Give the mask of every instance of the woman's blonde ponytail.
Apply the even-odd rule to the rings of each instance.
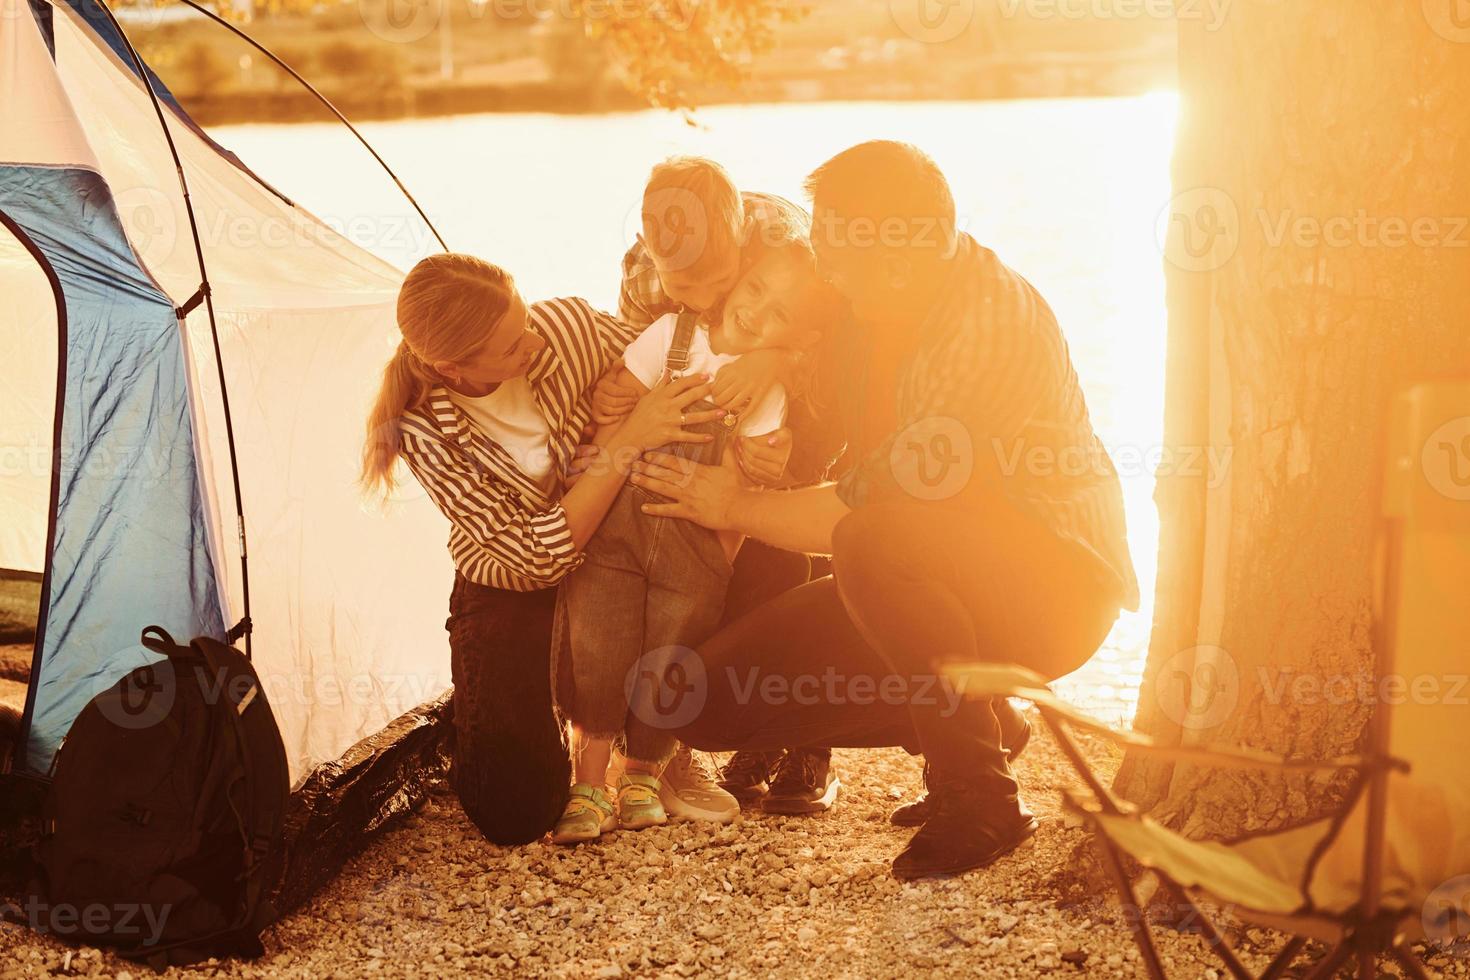
[[[472,256],[447,253],[428,257],[417,264],[404,281],[397,301],[397,318],[402,340],[384,369],[380,390],[368,419],[362,458],[361,482],[366,491],[386,494],[393,489],[395,464],[401,448],[400,420],[426,402],[433,388],[444,381],[430,365],[436,360],[464,362],[480,348],[491,330],[509,308],[514,289],[512,277],[501,268]]]

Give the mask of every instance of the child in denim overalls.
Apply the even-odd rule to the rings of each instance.
[[[665,823],[668,819],[659,798],[659,775],[676,745],[670,733],[681,710],[697,710],[697,704],[663,703],[658,685],[645,682],[706,638],[721,618],[733,560],[743,538],[728,532],[714,532],[686,521],[645,515],[641,506],[660,499],[628,483],[622,490],[585,550],[585,561],[560,585],[554,633],[556,687],[560,710],[574,725],[575,786],[552,838],[560,844],[592,840],[615,827],[632,830]],[[802,240],[767,246],[743,273],[713,325],[699,322],[693,313],[669,314],[652,324],[624,353],[626,367],[643,387],[652,387],[662,375],[680,376],[690,370],[711,373],[748,351],[768,347],[795,349],[816,343],[828,312],[826,288],[817,277],[809,246]],[[785,393],[778,385],[758,404],[708,424],[713,442],[680,444],[664,449],[702,463],[735,465],[725,458],[728,436],[762,436],[783,426],[785,415]],[[616,808],[603,789],[613,741],[624,737],[628,772],[618,780]],[[617,426],[603,426],[596,441],[608,438]]]

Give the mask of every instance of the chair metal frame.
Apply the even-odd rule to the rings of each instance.
[[[1106,870],[1122,903],[1124,916],[1151,979],[1166,980],[1166,974],[1148,923],[1122,856],[1125,852],[1100,826],[1099,816],[1137,816],[1137,808],[1119,798],[1096,776],[1072,732],[1074,728],[1102,736],[1117,744],[1161,758],[1219,767],[1358,772],[1366,802],[1362,892],[1355,911],[1349,915],[1308,914],[1284,916],[1252,913],[1247,909],[1234,909],[1244,920],[1288,933],[1288,940],[1261,974],[1253,974],[1227,944],[1217,923],[1202,909],[1189,888],[1171,879],[1165,869],[1150,867],[1176,890],[1198,923],[1206,943],[1236,980],[1268,980],[1282,976],[1298,957],[1310,938],[1329,943],[1328,953],[1305,975],[1310,980],[1326,980],[1352,960],[1359,978],[1373,978],[1379,957],[1391,957],[1413,980],[1428,980],[1428,974],[1408,945],[1418,919],[1409,911],[1388,911],[1381,907],[1389,772],[1409,772],[1408,763],[1389,754],[1390,706],[1385,699],[1372,714],[1362,754],[1327,760],[1291,759],[1255,750],[1158,745],[1143,735],[1119,732],[1064,705],[1043,687],[983,691],[985,695],[1011,695],[1034,701],[1055,740],[1083,782],[1088,792],[1066,791],[1063,798],[1094,832]],[[1393,668],[1403,527],[1401,519],[1387,518],[1384,539],[1384,589],[1380,614],[1375,616],[1373,641],[1376,677],[1387,676]],[[1341,812],[1355,805],[1361,793],[1351,794]],[[974,669],[958,668],[954,673],[962,677]],[[1329,831],[1328,841],[1340,831],[1340,824]]]

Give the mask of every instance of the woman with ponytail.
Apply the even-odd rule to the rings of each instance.
[[[639,331],[575,298],[525,305],[506,271],[472,256],[441,253],[418,262],[401,287],[396,312],[402,340],[384,371],[382,386],[368,422],[361,479],[370,491],[389,492],[401,458],[450,522],[449,548],[457,570],[448,608],[456,735],[452,779],[466,812],[491,842],[504,845],[534,841],[554,825],[569,794],[570,766],[565,734],[554,709],[551,685],[551,633],[557,583],[582,561],[582,553],[642,452],[674,442],[706,442],[712,437],[682,428],[715,419],[720,412],[687,410],[711,391],[708,377],[696,376],[656,386],[643,397],[609,444],[588,450],[596,454],[570,489],[568,476],[591,413],[591,389]]]

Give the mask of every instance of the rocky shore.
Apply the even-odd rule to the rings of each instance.
[[[835,760],[846,786],[835,810],[816,819],[748,815],[729,827],[684,824],[569,850],[544,844],[500,849],[481,839],[447,787],[435,793],[423,809],[377,839],[308,903],[265,933],[266,957],[254,962],[216,962],[168,974],[233,977],[494,976],[581,978],[731,976],[883,977],[948,975],[997,977],[1145,975],[1119,911],[1091,859],[1085,833],[1065,819],[1056,790],[1073,779],[1050,738],[1041,734],[1019,765],[1022,782],[1043,826],[1032,841],[990,868],[949,880],[904,885],[891,877],[887,865],[909,833],[887,823],[889,809],[920,790],[920,764],[899,750],[839,751]],[[93,949],[71,947],[27,931],[0,926],[0,976],[106,976],[139,980],[152,972]],[[1197,934],[1161,927],[1156,933],[1175,977],[1223,977]],[[1252,928],[1229,934],[1246,962],[1259,970],[1279,946],[1280,938]],[[1429,960],[1445,976],[1467,976],[1470,961],[1442,952]],[[1092,744],[1088,750],[1109,765],[1108,749]]]

